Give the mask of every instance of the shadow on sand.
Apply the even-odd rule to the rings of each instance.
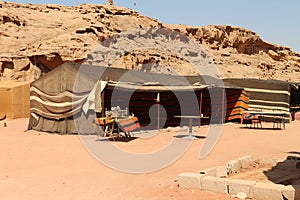
[[[300,199],[300,157],[298,156],[289,156],[283,161],[278,163],[273,167],[270,170],[264,171],[264,173],[270,181],[276,184],[281,184],[286,186],[289,185],[293,186],[295,189],[295,199]],[[300,152],[288,152],[291,154],[296,154],[300,155]]]
[[[189,135],[176,135],[172,137],[179,138],[184,138],[188,136]],[[199,136],[193,135],[193,137],[195,137],[197,139],[204,139],[207,137],[205,136]]]
[[[126,143],[134,140],[138,138],[139,137],[129,137],[117,136],[115,137],[102,137],[97,139],[96,141],[107,142],[124,142]]]
[[[276,128],[268,127],[264,127],[260,128],[259,126],[259,128],[255,127],[239,127],[242,129],[246,129],[261,130],[284,130],[281,128]]]

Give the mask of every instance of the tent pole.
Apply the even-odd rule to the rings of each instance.
[[[224,106],[225,102],[224,103],[225,99],[225,88],[223,88],[222,91],[222,124],[226,122],[225,121],[226,114],[224,115],[225,111],[225,107],[224,109],[225,104]]]
[[[105,91],[103,90],[101,94],[101,109],[102,111],[101,114],[103,118],[105,115],[105,101],[104,103],[105,97]]]
[[[201,118],[202,113],[202,103],[203,93],[201,89],[200,93],[200,97],[199,102],[200,100],[199,105],[199,115]],[[200,117],[199,119],[199,123],[198,127],[202,126],[201,125],[201,119]]]
[[[160,105],[159,107],[160,99],[160,93],[157,93],[157,100],[156,98],[158,113],[157,111],[158,115],[158,125],[157,129],[159,132],[160,126]]]
[[[158,108],[158,129],[157,127],[158,131],[160,127],[160,114],[159,103],[157,104]]]

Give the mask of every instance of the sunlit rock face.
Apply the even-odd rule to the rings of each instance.
[[[264,41],[254,32],[239,27],[225,26],[216,26],[194,27],[183,25],[168,25],[142,15],[136,11],[111,5],[90,5],[86,4],[74,6],[21,4],[0,2],[0,80],[10,80],[33,81],[63,63],[68,61],[83,62],[96,47],[113,35],[136,29],[163,28],[171,29],[187,36],[203,47],[206,53],[218,69],[221,78],[249,78],[272,79],[294,82],[300,82],[300,54],[292,51],[287,47],[271,44]],[[186,59],[174,52],[161,49],[150,48],[129,52],[115,60],[110,66],[115,67],[169,74],[179,73],[185,75],[196,75],[197,73]]]

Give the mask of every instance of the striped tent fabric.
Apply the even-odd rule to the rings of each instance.
[[[266,80],[250,79],[224,79],[231,83],[245,88],[245,90],[249,95],[249,106],[248,110],[251,111],[284,112],[285,114],[285,121],[289,122],[290,118],[290,106],[291,90],[291,86],[289,83],[281,81]],[[263,120],[270,120],[272,121],[274,117],[268,116]]]
[[[30,117],[28,127],[28,129],[53,133],[68,134],[75,134],[79,133],[88,134],[96,133],[97,130],[95,126],[91,126],[93,119],[94,112],[86,114],[83,111],[83,106],[87,101],[90,92],[94,85],[90,77],[78,72],[81,65],[74,63],[64,63],[64,64],[48,73],[48,74],[31,83],[30,90]],[[80,88],[74,89],[74,84],[76,81],[76,77],[84,87]],[[75,120],[84,120],[89,122],[87,123],[81,123],[79,127],[75,124]]]
[[[226,97],[227,95],[227,106],[226,121],[232,121],[238,119],[242,119],[242,115],[245,110],[248,110],[249,98],[249,97],[246,91],[244,90],[242,90],[238,92],[232,91],[228,91]]]
[[[214,89],[204,90],[203,93],[203,97],[202,110],[204,115],[207,116],[211,116],[211,120],[219,120],[217,121],[211,121],[211,123],[222,123],[220,120],[230,121],[241,120],[243,112],[248,109],[249,97],[246,91],[242,89],[238,89],[224,88],[224,92],[220,92],[221,88],[216,88]],[[212,104],[211,98],[214,98],[217,103],[216,106]],[[214,108],[211,107],[214,106]],[[214,111],[211,110],[213,109]]]
[[[125,132],[130,132],[134,130],[139,129],[140,127],[139,121],[137,117],[131,117],[133,118],[125,119],[120,119],[116,121],[117,124],[120,129]]]

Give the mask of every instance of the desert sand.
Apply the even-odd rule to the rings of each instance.
[[[229,195],[179,188],[176,179],[180,172],[195,172],[205,168],[221,165],[232,159],[246,155],[251,155],[255,158],[277,158],[284,159],[290,151],[299,151],[299,121],[288,124],[286,130],[271,130],[241,129],[239,124],[228,124],[224,126],[222,134],[217,144],[211,153],[203,159],[199,159],[198,154],[204,139],[195,140],[183,156],[170,166],[152,173],[142,174],[130,174],[117,171],[106,167],[89,154],[81,142],[80,137],[76,135],[65,135],[51,134],[33,131],[25,131],[29,119],[18,119],[14,120],[6,120],[7,127],[3,126],[4,122],[0,122],[0,199],[12,200],[17,199],[101,199],[232,199]],[[136,139],[129,142],[115,142],[119,147],[136,152],[147,152],[164,145],[164,141],[169,140],[174,136],[174,131],[162,130],[159,134],[148,139]],[[204,137],[209,126],[201,126],[197,134]],[[263,126],[272,126],[272,124],[267,124]]]

